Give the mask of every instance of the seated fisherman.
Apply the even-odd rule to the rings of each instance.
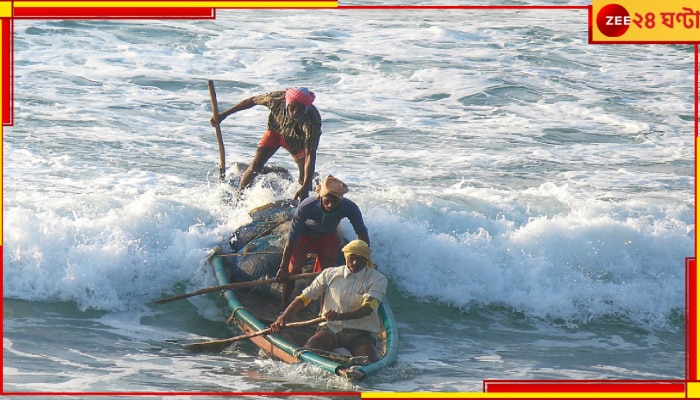
[[[346,264],[342,266],[326,268],[314,280],[284,311],[270,326],[271,332],[279,332],[285,327],[286,319],[299,311],[312,301],[323,296],[321,314],[327,319],[303,347],[328,351],[341,347],[345,348],[354,356],[366,356],[373,363],[380,358],[376,346],[377,335],[381,332],[377,310],[386,293],[387,281],[386,277],[375,269],[370,257],[371,249],[363,240],[352,240],[342,250],[346,259]]]

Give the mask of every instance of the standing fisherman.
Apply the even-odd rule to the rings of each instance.
[[[238,195],[246,188],[250,186],[255,176],[261,172],[265,164],[281,146],[291,154],[298,166],[299,172],[299,183],[301,187],[296,193],[293,199],[303,200],[307,197],[312,185],[312,181],[315,171],[316,153],[320,138],[322,120],[319,112],[312,104],[315,98],[315,94],[304,87],[299,87],[253,96],[242,101],[211,119],[211,125],[216,126],[231,114],[251,108],[256,105],[264,105],[270,109],[266,131],[258,144],[254,158],[242,176],[238,190]]]

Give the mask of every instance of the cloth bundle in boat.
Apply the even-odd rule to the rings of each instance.
[[[236,230],[230,242],[232,249],[237,255],[233,261],[233,280],[238,282],[245,281],[251,281],[275,277],[282,260],[282,253],[295,207],[291,200],[279,200],[254,209],[249,212],[252,222]],[[280,300],[282,295],[282,284],[272,284],[256,286],[252,290],[261,295]],[[303,289],[311,283],[312,279],[296,280],[294,297],[300,294]],[[302,272],[312,272],[316,257],[312,256],[307,259]]]
[[[295,206],[292,200],[283,199],[285,200],[279,200],[253,209],[248,212],[253,221],[277,221],[281,222],[291,219],[295,210]]]
[[[237,229],[232,236],[229,243],[233,251],[237,252],[245,247],[245,245],[262,234],[271,230],[278,226],[280,223],[276,221],[254,221]]]
[[[280,200],[254,209],[248,212],[253,221],[237,229],[232,236],[229,242],[231,248],[234,252],[238,252],[248,243],[255,238],[269,234],[272,230],[279,231],[283,229],[274,229],[279,226],[288,231],[288,224],[282,227],[284,223],[291,220],[295,209],[294,204],[289,200]]]

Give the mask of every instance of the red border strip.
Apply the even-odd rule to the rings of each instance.
[[[697,360],[697,328],[697,314],[698,310],[697,305],[698,298],[697,293],[697,277],[696,258],[688,258],[686,261],[686,381],[698,381]]]
[[[13,120],[14,70],[13,71],[14,61],[14,51],[13,46],[14,44],[13,19],[0,19],[0,26],[2,37],[2,64],[1,68],[2,78],[2,111],[2,125],[13,125]]]
[[[17,19],[88,19],[97,18],[120,19],[138,19],[142,18],[155,19],[215,19],[215,9],[211,8],[181,7],[183,8],[173,7],[131,7],[127,8],[117,7],[95,7],[91,8],[71,7],[39,7],[35,8],[13,8],[13,17]]]
[[[695,137],[699,136],[698,135],[698,118],[700,118],[700,114],[698,112],[698,89],[699,91],[698,85],[700,81],[700,66],[698,66],[698,46],[699,45],[695,44],[695,95],[692,97],[695,97]],[[695,154],[696,164],[697,162],[697,157],[698,153],[696,150]],[[698,255],[697,248],[695,254]],[[696,206],[697,209],[697,203]]]
[[[257,396],[266,397],[272,395],[282,397],[294,397],[298,396],[319,397],[325,396],[338,397],[349,397],[361,399],[361,392],[183,392],[152,392],[138,391],[130,392],[126,392],[0,392],[3,396],[77,396],[81,398],[85,396],[183,396],[203,396],[228,397],[238,397]]]
[[[685,382],[679,381],[658,382],[630,381],[484,381],[484,391],[490,393],[529,393],[533,392],[542,393],[564,392],[568,393],[572,392],[581,393],[685,393],[686,387]]]
[[[590,8],[590,6],[568,6],[564,5],[560,6],[524,6],[520,5],[506,6],[480,6],[458,5],[408,5],[404,6],[396,5],[378,5],[372,6],[354,5],[338,5],[337,9],[353,9],[357,10],[366,9],[380,9],[403,10],[427,10],[457,9],[500,10],[520,10],[525,9],[548,10],[560,9],[561,10],[568,10],[575,9],[586,10]]]

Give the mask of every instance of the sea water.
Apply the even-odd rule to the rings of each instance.
[[[589,45],[586,9],[374,10],[218,10],[214,20],[51,20],[14,22],[14,126],[4,129],[3,323],[3,382],[5,391],[209,392],[480,391],[486,379],[685,379],[685,259],[694,256],[693,46],[664,45]],[[234,336],[216,293],[159,305],[152,300],[216,284],[204,259],[212,247],[225,244],[235,228],[249,221],[249,208],[294,195],[299,185],[258,181],[234,207],[222,200],[230,190],[218,181],[219,156],[206,80],[215,82],[220,110],[252,95],[303,85],[315,92],[324,127],[316,167],[320,176],[332,174],[350,185],[347,197],[359,204],[370,232],[374,260],[389,279],[388,297],[399,325],[399,363],[356,385],[307,365],[289,365],[260,356],[251,344],[241,343],[225,354],[192,354],[182,344]],[[221,124],[228,163],[250,161],[265,127],[267,108],[259,106],[233,115]],[[299,176],[290,155],[281,149],[270,161]],[[340,225],[348,239],[355,236],[346,220]]]

